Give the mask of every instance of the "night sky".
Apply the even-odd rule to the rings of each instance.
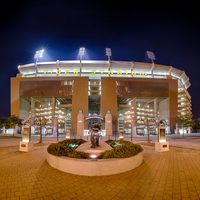
[[[193,113],[195,118],[200,117],[200,67],[199,63],[200,57],[200,24],[198,6],[190,1],[171,2],[156,4],[151,1],[148,3],[137,3],[125,1],[67,1],[52,1],[48,0],[20,1],[7,1],[7,5],[0,5],[0,63],[1,67],[0,80],[1,93],[0,110],[0,117],[4,117],[9,116],[10,110],[10,77],[17,75],[17,65],[33,62],[34,52],[42,47],[46,49],[48,55],[44,59],[49,60],[66,59],[76,59],[79,46],[86,46],[88,59],[106,59],[104,52],[104,47],[111,47],[113,55],[112,60],[119,60],[145,61],[145,50],[153,51],[156,55],[156,63],[160,64],[171,65],[185,71],[190,78],[191,84],[189,91],[192,97],[193,107]]]

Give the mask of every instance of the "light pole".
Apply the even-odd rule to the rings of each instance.
[[[149,105],[147,105],[147,113],[145,123],[146,121],[147,133],[148,139],[148,143],[150,143],[150,137],[149,124],[149,117],[148,119],[149,115]]]
[[[59,129],[58,121],[59,123],[58,119],[58,115],[56,119],[56,123],[57,135],[57,141],[59,141],[59,132],[58,127]]]
[[[82,69],[82,59],[85,54],[85,47],[80,47],[79,49],[79,53],[78,56],[79,54],[80,64],[80,75],[81,77]]]
[[[41,107],[41,103],[40,105],[40,118],[39,122],[40,128],[40,136],[39,143],[42,143],[42,116]]]
[[[149,121],[148,116],[146,120],[147,127],[147,131],[148,139],[148,143],[150,143],[150,138],[149,125]]]
[[[37,63],[39,58],[42,58],[44,54],[45,50],[43,49],[39,50],[36,51],[34,57],[35,61],[36,75],[38,72]]]
[[[147,57],[151,60],[152,64],[151,72],[152,76],[153,77],[154,77],[153,73],[154,65],[154,60],[156,60],[154,52],[148,51],[146,51]]]
[[[106,51],[106,55],[108,58],[108,74],[110,77],[110,62],[112,54],[111,48],[106,48],[105,51]]]

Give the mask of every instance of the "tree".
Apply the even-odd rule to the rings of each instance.
[[[187,128],[194,126],[193,125],[193,121],[190,116],[187,115],[183,116],[177,117],[176,123],[177,121],[178,127],[179,127],[183,129],[183,135],[184,133],[184,129]]]
[[[45,118],[40,118],[34,122],[40,127],[39,131],[40,135],[39,136],[39,143],[42,143],[42,139],[43,141],[42,136],[42,127],[44,127],[45,126],[47,121],[46,120]]]
[[[15,128],[17,124],[18,125],[21,125],[21,119],[20,119],[16,116],[13,115],[7,118],[0,119],[0,128],[1,128],[5,127],[6,129],[11,128]]]
[[[20,118],[14,115],[13,115],[11,116],[7,119],[7,121],[9,125],[9,127],[14,128],[15,130],[16,126],[17,125],[21,125],[22,121],[23,120],[19,119]],[[14,137],[14,133],[13,131],[13,135]]]
[[[9,128],[9,124],[7,118],[1,118],[0,121],[0,128],[4,128],[2,127],[6,128]]]
[[[192,125],[193,130],[198,131],[200,130],[200,118],[193,120],[193,127]]]
[[[20,125],[21,123],[21,119],[18,119],[20,118],[14,115],[11,116],[7,119],[10,126],[11,127],[15,127],[16,125]]]

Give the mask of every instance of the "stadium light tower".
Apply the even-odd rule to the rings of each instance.
[[[111,48],[107,48],[105,49],[106,53],[106,57],[107,55],[109,62],[112,55],[112,53]]]
[[[43,57],[44,53],[45,50],[43,49],[39,50],[38,49],[35,53],[34,57],[35,61],[36,75],[36,77],[38,73],[38,69],[37,65],[38,59]]]
[[[154,52],[148,51],[146,51],[147,57],[151,60],[152,64],[151,72],[152,76],[153,77],[154,77],[153,73],[154,65],[154,60],[156,60]]]
[[[36,59],[36,62],[38,62],[38,59],[43,57],[44,53],[45,50],[43,49],[39,50],[38,50],[35,52],[34,59]]]
[[[147,56],[151,61],[153,64],[155,59],[156,60],[154,52],[148,51],[146,51],[147,55]]]
[[[79,50],[79,55],[78,53],[80,60],[80,75],[81,77],[82,69],[82,59],[85,54],[85,47],[80,47]]]
[[[81,61],[82,59],[85,54],[85,47],[80,47],[79,50],[79,57]]]
[[[112,54],[111,48],[105,48],[106,55],[108,58],[108,76],[110,76],[110,70],[111,62],[110,62]]]

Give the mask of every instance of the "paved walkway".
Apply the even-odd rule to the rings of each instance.
[[[0,147],[0,200],[9,199],[33,199],[37,200],[44,199],[66,200],[70,199],[77,200],[133,200],[168,199],[181,200],[183,199],[200,200],[200,151],[198,150],[181,147],[170,147],[170,151],[161,153],[155,152],[153,146],[143,143],[144,153],[144,163],[139,167],[128,172],[116,175],[100,177],[88,177],[69,174],[59,171],[49,166],[45,159],[46,159],[46,152],[47,144],[40,145],[36,143],[34,151],[28,153],[18,152],[18,146]],[[4,142],[0,137],[0,144]],[[10,138],[10,142],[17,140]]]

